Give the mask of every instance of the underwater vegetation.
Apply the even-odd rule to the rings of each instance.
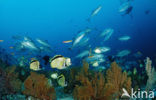
[[[111,100],[119,98],[121,96],[122,88],[127,88],[125,89],[130,90],[131,88],[131,78],[127,76],[127,74],[126,72],[122,72],[122,69],[118,66],[119,65],[115,62],[112,63],[110,68],[106,71],[106,75],[103,74],[105,73],[99,73],[99,72],[92,74],[90,73],[88,69],[89,69],[89,64],[86,64],[86,62],[84,62],[83,67],[76,77],[76,80],[79,81],[80,81],[81,85],[76,85],[76,86],[73,93],[74,97],[75,100]]]
[[[23,93],[27,95],[31,95],[32,96],[40,99],[42,100],[46,99],[44,100],[55,100],[56,96],[55,98],[55,92],[54,88],[50,82],[49,82],[48,78],[44,77],[46,76],[42,74],[38,74],[34,72],[31,72],[30,76],[27,76],[29,77],[25,80],[24,85],[25,89],[24,89]]]
[[[110,100],[121,99],[122,94],[124,88],[130,95],[131,91],[131,88],[134,88],[135,90],[139,89],[143,89],[149,91],[156,87],[156,72],[154,67],[152,67],[152,61],[147,57],[145,61],[145,66],[144,71],[140,72],[142,73],[136,73],[137,69],[134,70],[136,71],[131,70],[127,71],[123,70],[117,62],[113,62],[111,63],[109,68],[100,72],[92,70],[89,65],[86,61],[83,61],[83,66],[81,67],[73,67],[69,70],[69,73],[64,73],[67,71],[63,70],[62,69],[62,73],[66,76],[70,77],[66,77],[67,85],[66,87],[63,87],[59,89],[65,93],[63,94],[70,94],[74,98],[71,100]],[[28,100],[26,99],[33,100],[57,100],[56,90],[58,87],[58,85],[53,85],[56,84],[55,81],[49,78],[44,74],[40,72],[32,72],[32,70],[29,74],[25,74],[25,78],[23,79],[19,71],[16,66],[10,66],[5,68],[5,69],[0,67],[0,97],[2,100],[6,100],[6,98],[12,98],[9,100],[15,100],[15,98],[22,98],[17,100]],[[137,75],[139,77],[134,77]],[[140,85],[141,83],[139,82],[144,82]]]
[[[146,71],[148,78],[146,87],[146,91],[147,89],[148,91],[154,88],[156,81],[156,72],[154,67],[152,67],[152,60],[151,62],[150,58],[146,58]]]
[[[89,65],[86,61],[83,61],[83,66],[81,67],[73,67],[69,70],[67,71],[70,72],[66,74],[67,70],[62,70],[62,72],[66,78],[67,86],[59,88],[59,91],[55,91],[58,87],[58,85],[53,85],[58,83],[50,78],[46,77],[48,76],[42,72],[31,72],[27,74],[25,74],[25,78],[20,78],[24,76],[22,76],[16,66],[9,66],[4,69],[4,68],[0,67],[0,98],[3,100],[7,100],[9,97],[9,100],[60,100],[62,99],[57,99],[57,92],[61,92],[62,94],[60,95],[69,94],[74,98],[71,100],[110,100],[121,99],[122,94],[124,88],[130,95],[131,91],[131,87],[135,89],[133,90],[142,89],[149,91],[156,87],[156,72],[154,67],[152,67],[152,61],[147,57],[145,61],[145,65],[142,72],[138,73],[137,74],[138,69],[132,70],[127,71],[123,70],[117,62],[113,62],[111,63],[109,68],[101,72],[92,70]],[[142,81],[142,85],[140,85],[141,83]]]
[[[0,85],[1,89],[0,88],[1,93],[0,96],[3,95],[7,94],[8,93],[12,93],[10,94],[20,92],[21,90],[22,81],[19,79],[18,75],[19,74],[15,72],[16,67],[14,66],[11,67],[9,67],[4,70],[0,68],[0,76],[1,74],[0,79],[0,83],[1,81]]]

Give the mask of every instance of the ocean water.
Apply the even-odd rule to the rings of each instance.
[[[24,80],[29,76],[31,71],[34,71],[30,68],[29,68],[32,57],[33,58],[37,59],[42,67],[39,71],[35,71],[40,74],[45,74],[51,80],[49,73],[51,74],[54,72],[60,75],[64,73],[68,86],[70,78],[66,74],[72,68],[77,68],[78,66],[82,66],[82,61],[90,57],[94,56],[94,52],[95,48],[100,47],[108,47],[111,49],[107,52],[101,53],[104,57],[97,58],[98,60],[101,59],[106,60],[102,62],[103,63],[98,62],[99,65],[95,68],[92,64],[96,62],[95,60],[87,61],[91,67],[95,72],[101,70],[100,67],[104,71],[109,68],[110,64],[114,61],[120,64],[120,65],[123,70],[127,70],[133,72],[133,68],[137,68],[139,76],[140,75],[144,74],[146,78],[142,80],[144,81],[148,80],[145,70],[145,61],[146,57],[150,57],[152,63],[153,69],[156,65],[156,0],[0,0],[0,58],[3,62],[0,67],[4,65],[8,67],[13,65],[17,66],[17,70],[21,68],[27,70],[23,73],[29,73],[24,75],[24,79],[20,78],[24,84]],[[61,70],[57,68],[52,68],[49,62],[49,58],[53,58],[57,55],[62,55],[63,57],[67,57],[71,59],[71,65],[66,69]],[[88,34],[85,34],[85,39],[89,38],[86,45],[81,41],[79,41],[80,45],[73,46],[73,42],[78,38],[77,36],[81,30],[82,31],[89,28],[92,31]],[[61,88],[62,91],[65,87],[59,86],[57,82],[52,80],[57,95],[57,99],[64,100],[63,98],[67,98],[69,100],[73,97],[72,92],[68,93],[60,92],[66,94],[65,97],[61,97],[58,92],[57,88]],[[132,9],[129,13],[125,14],[121,14],[119,11],[119,7],[126,2],[130,2],[130,6]],[[104,37],[99,36],[106,28],[110,28],[114,30],[113,34],[110,37],[107,41],[104,41]],[[34,43],[37,50],[32,49],[29,45],[25,47],[22,45],[24,37],[29,37],[32,43]],[[117,56],[118,52],[123,50],[127,50],[131,53],[121,57]],[[40,39],[49,45],[48,48],[44,45],[37,42],[36,39],[38,38]],[[131,39],[122,41],[118,39],[123,36],[129,36]],[[77,58],[76,56],[84,51],[90,52],[81,57]],[[98,7],[102,7],[97,14],[93,15]],[[132,87],[136,86],[135,85],[135,79],[132,78]],[[146,84],[145,82],[144,84],[140,85],[140,88],[145,88]],[[21,61],[25,61],[23,66],[26,67],[20,67]],[[26,95],[21,90],[18,94]],[[139,75],[139,70],[144,70],[145,73],[141,73],[141,71]],[[48,56],[48,60],[43,59],[44,56]],[[68,40],[72,40],[68,43],[62,43]],[[154,89],[156,85],[156,82],[152,84]],[[138,67],[142,64],[144,68],[140,68]],[[20,59],[24,56],[24,60]],[[1,97],[6,95],[6,92],[5,95],[0,95]],[[23,71],[18,70],[19,73]],[[40,47],[43,47],[42,51]],[[17,37],[16,39],[13,37]],[[140,78],[140,82],[142,81]]]

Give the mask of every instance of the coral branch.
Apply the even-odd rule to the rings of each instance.
[[[146,90],[148,90],[148,91],[152,89],[154,84],[156,81],[156,72],[154,68],[153,66],[152,68],[152,60],[151,62],[150,58],[147,57],[146,60],[146,72],[148,76],[148,78],[146,86]]]
[[[48,79],[42,74],[38,74],[34,72],[31,72],[31,75],[26,79],[24,83],[25,89],[23,92],[24,94],[33,96],[34,97],[38,98],[42,100],[55,100],[56,98],[55,91],[53,87],[48,83]]]
[[[106,74],[106,78],[104,78],[104,74],[100,73],[92,73],[87,69],[89,65],[85,63],[84,62],[83,67],[76,77],[76,80],[80,82],[82,84],[80,85],[76,85],[76,86],[73,93],[75,100],[114,100],[120,97],[122,93],[122,89],[124,88],[129,92],[131,88],[131,78],[128,78],[126,72],[122,72],[122,69],[115,63],[117,62],[113,62],[111,65],[110,69],[107,70]]]

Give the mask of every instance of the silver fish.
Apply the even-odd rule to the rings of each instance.
[[[118,40],[123,41],[127,41],[131,39],[131,37],[126,35],[126,36],[119,37]]]
[[[128,55],[132,52],[129,50],[123,50],[117,53],[117,57],[123,57]]]
[[[110,28],[106,28],[101,34],[101,35],[99,36],[104,37],[104,41],[107,41],[111,36],[114,32],[114,29]]]
[[[97,7],[92,13],[91,16],[92,17],[98,14],[99,12],[102,8],[102,6]]]
[[[89,56],[89,52],[90,51],[86,50],[82,52],[75,57],[78,58],[82,58],[86,56]]]
[[[84,37],[92,30],[89,29],[85,29],[87,30],[82,31],[79,33],[78,34],[74,40],[73,41],[72,48],[75,47],[82,42],[84,42],[89,41],[87,40],[89,39]]]
[[[35,40],[40,44],[47,47],[51,47],[47,42],[38,38]]]

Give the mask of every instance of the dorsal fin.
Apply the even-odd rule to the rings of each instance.
[[[51,62],[56,59],[64,56],[61,55],[58,55],[54,56],[54,57],[50,59],[50,63]]]

